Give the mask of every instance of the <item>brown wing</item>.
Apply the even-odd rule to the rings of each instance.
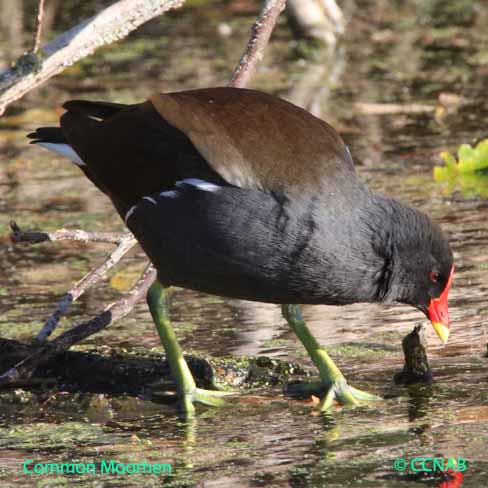
[[[215,171],[231,184],[244,188],[291,193],[300,192],[312,185],[320,187],[320,181],[349,178],[354,174],[353,162],[341,138],[331,126],[302,109],[281,99],[257,91],[229,88],[213,88],[208,89],[152,95],[150,101],[163,118],[186,135]]]

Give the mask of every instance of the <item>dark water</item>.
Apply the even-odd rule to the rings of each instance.
[[[488,30],[488,5],[483,1],[411,1],[403,2],[358,2],[345,39],[332,54],[324,51],[310,53],[292,40],[285,22],[281,23],[253,86],[283,96],[321,115],[339,130],[351,148],[361,176],[380,192],[395,196],[433,215],[449,233],[456,260],[455,279],[450,297],[452,332],[448,346],[442,347],[429,327],[429,356],[436,380],[432,387],[397,387],[391,377],[402,367],[401,338],[423,317],[416,310],[403,306],[306,307],[303,312],[310,326],[354,385],[385,396],[381,403],[354,409],[335,408],[329,415],[319,416],[308,403],[290,401],[277,390],[260,389],[252,401],[243,401],[232,409],[202,409],[194,423],[182,424],[169,407],[136,400],[91,399],[80,395],[34,395],[20,391],[0,402],[0,482],[6,486],[135,486],[202,486],[338,486],[392,487],[439,486],[439,477],[393,470],[393,459],[423,456],[466,458],[469,464],[462,487],[485,487],[488,474],[488,373],[487,366],[488,200],[458,190],[451,192],[433,181],[432,166],[440,163],[439,152],[488,137]],[[123,229],[107,199],[96,191],[75,167],[25,143],[24,134],[36,126],[57,122],[60,100],[77,97],[128,102],[140,100],[155,90],[178,90],[226,83],[244,44],[253,13],[241,14],[214,6],[186,10],[154,22],[128,40],[106,49],[51,81],[14,106],[0,124],[0,336],[27,340],[39,329],[61,295],[108,252],[110,245],[62,243],[12,247],[7,238],[9,220],[13,218],[23,227],[53,230],[62,226],[92,230],[119,230]],[[177,332],[186,350],[214,355],[268,355],[310,363],[275,306],[216,298],[178,289],[172,310]],[[25,459],[47,462],[96,462],[102,459],[172,463],[174,476],[27,476],[20,466]],[[58,330],[98,312],[131,285],[145,265],[140,252],[133,252],[99,285],[90,290],[72,308]],[[83,348],[103,344],[128,348],[159,348],[159,342],[145,305],[141,303],[129,317],[84,342]],[[361,113],[356,103],[420,104],[438,108],[435,113],[380,115]],[[462,98],[443,109],[439,104],[440,94],[453,94]],[[234,33],[227,39],[216,34],[220,21],[228,22]]]

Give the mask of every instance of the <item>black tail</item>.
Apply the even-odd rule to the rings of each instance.
[[[67,101],[63,106],[63,108],[71,112],[78,113],[92,117],[103,119],[108,118],[115,114],[121,110],[128,107],[128,105],[116,103],[92,101],[76,100]]]
[[[99,119],[103,119],[108,118],[117,113],[121,110],[127,107],[127,105],[115,103],[78,100],[72,100],[65,103],[63,106],[69,112],[80,114]],[[27,138],[32,139],[31,143],[43,142],[54,143],[68,143],[60,127],[41,127],[36,129],[36,131],[28,134]]]
[[[35,130],[35,132],[30,133],[26,136],[31,139],[31,144],[34,144],[38,142],[61,143],[66,143],[66,140],[60,127],[40,127]]]

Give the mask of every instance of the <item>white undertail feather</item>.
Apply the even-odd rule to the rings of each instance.
[[[125,223],[126,225],[128,221],[128,220],[135,210],[137,206],[138,205],[133,205],[126,214],[124,219]]]
[[[83,161],[73,149],[70,145],[63,143],[36,142],[36,144],[44,148],[61,156],[68,158],[78,166],[87,166]]]

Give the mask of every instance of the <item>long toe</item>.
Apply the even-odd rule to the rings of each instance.
[[[199,388],[195,388],[194,390],[180,395],[179,406],[181,411],[184,412],[186,416],[193,416],[195,412],[195,408],[194,403],[199,403],[210,406],[217,407],[222,407],[229,404],[228,399],[229,397],[236,396],[238,392],[207,390]]]
[[[224,406],[228,404],[229,397],[237,396],[237,392],[223,391],[208,390],[197,388],[189,395],[192,397],[193,402],[196,402],[211,406]]]
[[[322,397],[326,393],[328,389],[326,385],[319,381],[315,382],[296,381],[288,383],[285,388],[285,394],[295,397],[307,398],[313,395],[318,397]]]
[[[361,404],[363,402],[383,400],[380,396],[368,393],[348,385],[345,380],[340,380],[342,381],[335,382],[328,390],[320,404],[320,410],[323,411],[329,410],[335,400],[342,405],[353,406]]]

